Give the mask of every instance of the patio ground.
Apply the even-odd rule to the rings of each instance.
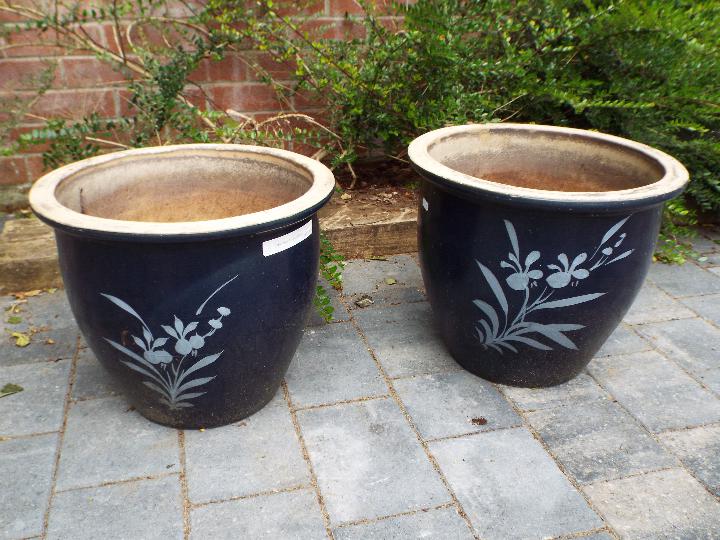
[[[0,387],[13,382],[25,390],[0,399],[0,538],[184,538],[329,538],[594,538],[719,538],[720,530],[720,236],[706,236],[695,242],[704,259],[681,267],[656,264],[631,311],[585,372],[568,384],[540,391],[492,385],[460,369],[445,351],[431,327],[416,257],[402,254],[384,261],[351,261],[345,272],[345,296],[335,298],[337,322],[327,325],[315,319],[309,327],[280,392],[269,406],[245,421],[218,429],[182,432],[156,425],[140,417],[112,387],[89,350],[83,345],[62,291],[28,298],[16,314],[3,311],[0,347]],[[40,328],[26,347],[17,347],[9,334]],[[353,302],[363,292],[373,297],[374,305],[360,310]],[[7,309],[16,299],[2,296],[0,304]]]

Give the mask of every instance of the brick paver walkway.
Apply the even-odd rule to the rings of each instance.
[[[337,322],[326,325],[315,319],[309,327],[280,392],[267,408],[238,424],[206,431],[175,431],[141,418],[113,388],[87,348],[83,347],[62,291],[29,298],[14,315],[4,311],[0,352],[0,384],[17,383],[25,390],[0,399],[0,538],[254,539],[477,538],[720,538],[720,245],[705,237],[696,244],[704,259],[681,267],[654,265],[640,296],[622,324],[583,374],[568,384],[540,391],[492,385],[460,369],[445,351],[430,325],[430,314],[415,257],[403,254],[384,261],[351,261],[345,273],[345,297],[335,299]],[[8,333],[40,329],[27,347],[17,348]],[[376,302],[365,310],[355,307],[354,300],[365,292]],[[7,297],[0,300],[6,309],[15,301]]]

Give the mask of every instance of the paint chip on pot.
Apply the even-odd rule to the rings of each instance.
[[[312,235],[312,220],[301,227],[284,235],[274,239],[263,242],[262,248],[263,250],[263,255],[266,257],[279,253],[296,245]]]
[[[422,205],[426,212],[427,211],[429,210],[429,205],[427,200],[423,197],[422,200]]]

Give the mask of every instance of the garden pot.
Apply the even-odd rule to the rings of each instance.
[[[262,408],[276,392],[299,343],[316,287],[319,258],[319,233],[316,212],[330,197],[335,184],[332,173],[317,161],[287,151],[240,145],[194,144],[130,150],[87,159],[55,170],[38,180],[30,192],[30,202],[37,216],[55,229],[61,271],[70,305],[84,338],[102,365],[112,374],[141,415],[157,423],[180,428],[214,427],[242,419]]]
[[[686,169],[674,158],[642,144],[601,133],[556,127],[507,123],[449,127],[423,134],[409,145],[410,160],[423,179],[420,197],[418,240],[422,273],[437,327],[449,351],[464,368],[490,381],[522,387],[545,387],[568,381],[586,366],[627,312],[647,275],[660,226],[663,202],[681,193],[689,178]]]

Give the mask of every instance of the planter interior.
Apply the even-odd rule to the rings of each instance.
[[[101,166],[82,171],[68,178],[58,185],[56,195],[58,203],[78,213],[114,220],[154,222],[190,222],[226,218],[258,212],[280,206],[298,198],[309,189],[312,179],[307,172],[267,156],[208,151],[200,153],[154,156],[150,155],[143,159],[133,156]],[[122,167],[122,175],[118,175],[118,167]]]
[[[665,168],[655,159],[634,149],[601,140],[575,136],[562,132],[503,129],[459,133],[439,140],[428,147],[429,156],[448,168],[469,176],[511,186],[547,191],[578,192],[597,192],[625,190],[646,186],[660,180],[665,173]]]

